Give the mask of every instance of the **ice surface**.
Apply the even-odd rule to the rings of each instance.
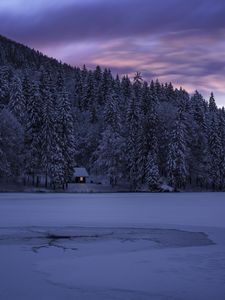
[[[164,225],[173,227],[175,225],[225,227],[225,193],[184,193],[172,194],[168,193],[164,194],[132,193],[110,194],[18,194],[0,194],[0,227],[31,226],[77,226],[118,227],[135,226],[139,227],[157,225]]]
[[[188,194],[81,194],[0,194],[0,299],[9,300],[56,300],[60,299],[103,300],[111,299],[132,300],[170,299],[188,300],[192,299],[205,300],[225,300],[225,198],[223,193]]]

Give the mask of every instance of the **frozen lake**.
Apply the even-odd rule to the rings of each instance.
[[[9,300],[53,300],[64,299],[105,300],[109,299],[134,300],[169,299],[186,300],[195,299],[202,300],[225,300],[225,193],[136,194],[120,194],[0,194],[0,299]]]

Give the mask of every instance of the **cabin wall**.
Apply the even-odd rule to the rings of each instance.
[[[81,183],[82,184],[86,183],[86,177],[82,177],[84,179],[82,180],[81,181],[81,177],[76,177],[75,178],[75,183]]]

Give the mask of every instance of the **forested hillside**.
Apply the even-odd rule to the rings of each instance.
[[[153,191],[158,189],[159,182],[165,181],[177,190],[184,189],[188,186],[219,190],[225,189],[225,110],[217,108],[213,93],[208,102],[204,100],[201,94],[196,91],[192,96],[182,89],[175,89],[171,83],[161,84],[158,80],[146,83],[138,72],[133,79],[113,77],[110,70],[98,67],[94,70],[76,68],[60,63],[24,46],[0,36],[0,178],[15,181],[21,178],[31,178],[34,185],[38,185],[38,175],[42,174],[51,179],[51,188],[62,188],[70,181],[74,166],[84,166],[93,174],[105,175],[113,186],[119,183],[128,183],[131,190],[141,190],[144,186]]]

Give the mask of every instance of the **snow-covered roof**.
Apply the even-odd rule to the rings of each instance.
[[[75,168],[74,169],[74,176],[79,177],[89,177],[89,175],[86,169],[87,168],[81,167],[77,167]]]

